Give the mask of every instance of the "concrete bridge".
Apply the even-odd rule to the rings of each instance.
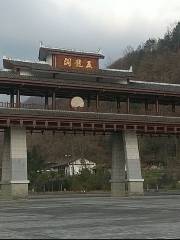
[[[91,132],[96,133],[98,132],[112,134],[112,165],[111,188],[112,196],[125,196],[125,183],[128,183],[128,195],[143,195],[143,181],[141,173],[140,159],[138,146],[137,133],[180,134],[180,118],[179,114],[180,96],[180,85],[137,82],[132,73],[107,69],[105,70],[99,69],[98,60],[104,56],[97,54],[67,51],[59,49],[40,48],[39,55],[39,60],[44,61],[38,63],[8,59],[4,59],[3,62],[6,71],[0,71],[0,94],[5,94],[9,95],[9,101],[6,103],[0,103],[0,127],[4,132],[4,140],[2,164],[1,195],[4,197],[28,197],[27,160],[26,132],[38,130],[72,132],[80,132],[84,134]],[[40,106],[32,106],[22,103],[21,96],[35,96],[43,98],[44,104]],[[76,95],[82,99],[84,106],[80,107],[65,106],[62,104],[58,105],[62,99],[72,100]],[[101,103],[111,103],[112,107],[103,109]],[[138,104],[138,109],[133,107],[133,104]],[[72,61],[75,61],[72,67]],[[127,177],[125,173],[126,168]]]

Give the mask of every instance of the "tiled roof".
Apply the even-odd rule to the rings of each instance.
[[[54,48],[44,47],[40,47],[39,52],[39,60],[40,60],[44,61],[49,54],[58,53],[74,54],[79,55],[86,55],[94,57],[103,59],[105,57],[102,54],[93,52],[88,52],[76,50],[70,49],[66,49]]]
[[[140,89],[145,90],[147,89],[152,90],[156,90],[164,92],[179,92],[180,94],[180,84],[164,84],[155,82],[153,83],[154,82],[148,83],[150,82],[134,81],[130,81],[130,83],[128,85],[129,88]]]
[[[126,77],[123,75],[122,76],[120,72],[114,72],[106,70],[100,70],[95,73],[86,73],[68,72],[57,70],[57,71],[53,69],[50,65],[46,64],[39,64],[38,66],[41,67],[46,67],[46,66],[54,72],[58,73],[58,74],[55,79],[49,77],[47,78],[43,78],[38,75],[38,71],[35,75],[32,76],[20,75],[11,71],[0,71],[0,78],[18,79],[24,81],[28,80],[37,81],[41,81],[45,83],[58,84],[69,84],[87,86],[98,87],[99,89],[105,87],[111,88],[119,90],[120,89],[138,90],[156,92],[166,93],[179,94],[180,92],[180,84],[166,84],[154,82],[148,83],[150,82],[145,82],[133,80],[129,79],[131,80],[126,84],[120,84],[122,83],[118,80],[118,76],[120,78]],[[101,77],[105,79],[98,81],[100,82],[91,81],[93,77]],[[33,63],[31,63],[31,67],[33,64],[33,68],[34,67]],[[37,67],[37,64],[35,62],[35,66]],[[18,64],[22,64],[19,61]],[[29,63],[26,64],[29,66]]]
[[[133,72],[115,71],[108,69],[100,69],[94,72],[79,72],[71,70],[65,70],[57,68],[52,67],[52,66],[45,62],[32,62],[24,61],[9,59],[3,59],[3,64],[4,68],[8,69],[19,68],[25,68],[31,70],[32,70],[51,71],[55,73],[66,72],[70,73],[69,72],[81,74],[85,74],[90,75],[99,74],[99,77],[104,76],[102,75],[117,77],[131,77],[133,76]]]
[[[52,70],[52,66],[45,62],[39,62],[25,61],[13,59],[3,59],[3,64],[4,68],[9,69],[13,69],[14,67],[18,68],[16,67],[23,68],[27,68],[32,70],[33,69],[37,69]]]
[[[34,81],[39,80],[44,82],[44,83],[48,82],[58,84],[59,81],[59,83],[63,83],[67,82],[69,84],[73,83],[73,84],[77,83],[78,84],[96,86],[98,87],[109,86],[115,87],[116,85],[117,91],[119,88],[124,89],[136,89],[156,91],[166,92],[179,93],[180,93],[180,84],[171,84],[163,85],[159,83],[149,84],[145,82],[131,81],[127,84],[122,84],[109,81],[103,82],[97,82],[83,81],[79,81],[76,79],[73,80],[73,76],[71,79],[64,80],[56,78],[57,79],[44,79],[46,78],[41,79],[40,77],[36,76],[30,76],[20,75],[16,73],[4,71],[0,71],[0,78],[19,79],[26,80],[32,80]]]

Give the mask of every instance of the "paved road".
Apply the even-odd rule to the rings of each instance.
[[[34,197],[26,200],[12,201],[0,201],[0,238],[14,238],[18,239],[22,238],[29,239],[71,238],[75,239],[84,238],[88,239],[93,238],[127,238],[131,239],[146,238],[180,238],[180,195],[170,195],[154,196],[114,198],[103,196],[77,196],[46,196]]]

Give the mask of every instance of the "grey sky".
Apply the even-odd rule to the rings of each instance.
[[[106,57],[105,63],[108,64],[121,56],[126,46],[129,45],[136,47],[141,43],[151,37],[162,37],[167,30],[167,28],[179,20],[180,12],[180,0],[150,0],[152,1],[144,0],[0,0],[0,59],[4,55],[6,56],[27,59],[33,59],[37,60],[39,44],[41,40],[45,44],[53,47],[72,48],[82,50],[95,51],[100,48]]]

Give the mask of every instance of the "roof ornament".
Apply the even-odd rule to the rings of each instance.
[[[98,48],[97,51],[98,54],[102,54],[103,55],[102,49],[100,48]]]
[[[3,56],[3,59],[10,60],[11,60],[11,58],[6,56]]]
[[[44,46],[43,41],[40,41],[40,47],[43,47]]]
[[[133,71],[132,65],[131,65],[128,71],[130,72],[134,72]]]

